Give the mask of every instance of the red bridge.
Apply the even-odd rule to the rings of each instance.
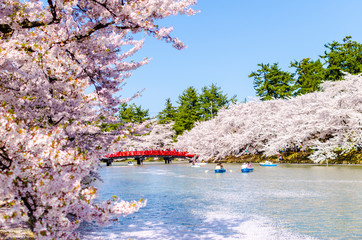
[[[137,164],[139,165],[143,164],[143,160],[147,157],[162,157],[167,165],[169,163],[176,158],[192,158],[196,156],[195,154],[189,154],[188,152],[184,152],[173,150],[149,150],[147,151],[122,151],[104,156],[101,160],[102,161],[107,163],[107,167],[108,165],[109,167],[114,160],[134,158],[136,161],[137,159]]]

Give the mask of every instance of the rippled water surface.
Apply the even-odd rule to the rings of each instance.
[[[138,200],[142,198],[148,199],[148,205],[137,213],[130,215],[111,226],[103,227],[97,227],[89,223],[83,224],[80,230],[82,234],[82,239],[203,239],[321,239],[362,239],[362,167],[350,166],[319,166],[279,165],[275,167],[260,167],[254,164],[254,172],[248,173],[241,173],[239,164],[226,164],[227,173],[215,174],[213,170],[216,165],[210,164],[197,168],[192,168],[187,164],[146,164],[142,166],[124,166],[120,164],[102,168],[100,172],[104,181],[96,184],[99,189],[99,200],[110,199],[112,195],[116,195],[125,200]]]

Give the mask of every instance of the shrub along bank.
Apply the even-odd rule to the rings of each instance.
[[[316,164],[308,158],[312,153],[310,152],[288,152],[281,154],[284,160],[279,160],[279,155],[275,155],[270,157],[265,157],[267,156],[261,154],[255,155],[249,154],[251,155],[242,155],[237,157],[235,156],[228,156],[224,159],[218,162],[235,163],[240,163],[249,161],[253,163],[257,163],[262,162],[266,160],[270,160],[274,162],[281,163],[305,164]],[[354,150],[347,153],[338,155],[337,159],[328,159],[328,164],[362,164],[362,150]],[[215,160],[210,158],[209,162],[213,162]],[[317,164],[326,164],[326,160],[325,162]]]

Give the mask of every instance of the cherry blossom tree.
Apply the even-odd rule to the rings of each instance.
[[[142,145],[147,148],[152,149],[167,148],[171,149],[174,148],[173,144],[174,146],[173,138],[176,134],[176,133],[173,128],[173,122],[172,122],[165,124],[159,124],[155,122],[154,121],[152,131],[148,134],[143,136],[141,139],[143,143]]]
[[[127,151],[128,150],[132,151],[135,149],[141,150],[144,149],[158,149],[165,148],[174,149],[174,137],[176,133],[173,129],[173,122],[165,124],[161,124],[157,121],[150,122],[146,122],[142,124],[146,126],[142,129],[143,131],[141,136],[134,135],[125,137],[118,142],[119,143],[112,145],[115,152],[120,149]],[[140,129],[142,127],[136,126]]]
[[[131,61],[130,57],[143,47],[144,40],[135,40],[133,36],[142,32],[170,43],[179,50],[185,47],[180,40],[171,36],[172,27],[167,28],[157,25],[156,21],[172,15],[184,14],[192,16],[196,12],[191,8],[197,0],[75,0],[65,1],[55,0],[39,1],[1,0],[0,16],[0,112],[0,205],[9,209],[5,214],[1,213],[0,226],[26,221],[37,239],[68,239],[77,237],[76,229],[83,220],[104,224],[109,222],[112,216],[126,215],[132,213],[145,205],[145,201],[126,202],[115,198],[105,202],[93,203],[97,190],[90,183],[99,164],[99,158],[112,149],[112,145],[129,135],[129,128],[109,133],[101,132],[99,125],[105,121],[112,122],[117,121],[112,116],[120,103],[127,101],[119,96],[125,80],[130,77],[132,72],[150,60]]]
[[[346,74],[343,81],[331,82],[327,81],[322,84],[322,90],[289,99],[281,99],[266,101],[251,101],[247,103],[239,103],[219,112],[216,118],[199,124],[191,130],[178,137],[177,147],[186,149],[190,152],[198,154],[204,159],[221,159],[227,156],[239,156],[245,154],[254,154],[261,153],[270,156],[289,149],[297,149],[312,151],[310,159],[317,163],[336,158],[338,154],[346,153],[354,149],[360,150],[362,146],[362,76]]]

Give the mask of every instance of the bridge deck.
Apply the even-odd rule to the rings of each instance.
[[[171,163],[174,158],[192,158],[196,156],[195,154],[190,154],[187,152],[163,150],[149,150],[147,151],[122,151],[110,154],[105,156],[101,159],[100,160],[107,163],[107,166],[111,166],[112,162],[117,159],[122,159],[133,158],[138,161],[137,162],[138,166],[143,164],[143,160],[147,157],[163,157],[165,161],[166,164]]]
[[[122,151],[104,156],[102,159],[120,159],[124,158],[145,157],[165,157],[184,158],[191,158],[197,155],[193,154],[189,154],[188,152],[175,151],[159,150],[149,150],[147,151]]]

